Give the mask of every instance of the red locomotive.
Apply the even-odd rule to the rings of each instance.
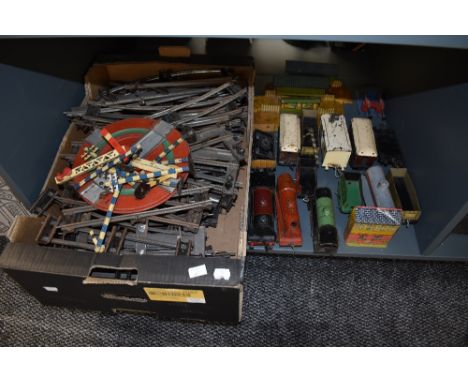
[[[259,246],[272,247],[276,241],[276,236],[274,220],[274,197],[275,177],[274,172],[265,171],[260,171],[251,174],[251,181],[252,185],[250,191],[250,209],[248,229],[248,240],[249,246]]]
[[[278,177],[278,181],[276,202],[277,214],[278,236],[279,246],[302,246],[302,237],[299,214],[297,204],[297,187],[291,176],[287,173],[283,173]]]

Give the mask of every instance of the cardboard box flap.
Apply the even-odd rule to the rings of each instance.
[[[105,279],[102,283],[112,283],[114,277],[110,277],[111,270],[126,272],[135,276],[128,280],[137,280],[138,284],[151,283],[217,286],[234,287],[242,282],[244,269],[244,259],[224,257],[204,257],[146,256],[111,256],[104,254],[97,255],[87,252],[78,253],[73,250],[46,247],[23,243],[9,243],[0,257],[0,267],[9,270],[17,270],[74,276],[82,278],[92,277]],[[192,272],[193,269],[206,269],[206,272]]]
[[[94,254],[86,252],[82,252],[78,256],[75,250],[59,249],[26,243],[9,243],[3,252],[0,257],[0,268],[26,271],[53,274],[57,274],[81,277],[86,277],[93,260]]]

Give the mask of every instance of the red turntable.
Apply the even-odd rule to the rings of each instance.
[[[174,128],[167,130],[167,124],[165,124],[166,129],[157,129],[161,121],[152,119],[140,118],[122,120],[105,126],[106,129],[119,144],[128,150],[145,136],[152,131],[157,134],[163,137],[160,143],[145,152],[142,158],[149,160],[155,160],[163,151],[167,151],[167,159],[185,158],[189,156],[190,150],[188,143],[184,140],[180,140],[182,136],[180,132]],[[137,199],[134,194],[135,186],[128,184],[124,184],[114,208],[114,213],[120,214],[141,212],[155,207],[165,202],[171,197],[175,190],[159,185],[152,187],[143,199]],[[112,193],[108,193],[96,200],[87,197],[85,190],[90,188],[91,180],[78,189],[81,196],[86,202],[102,211],[107,211],[110,202],[112,198]],[[80,148],[73,165],[75,167],[79,166],[86,162],[83,158],[85,153],[85,149],[90,147],[91,143],[85,141]],[[106,140],[102,139],[93,145],[98,147],[97,155],[100,156],[114,149]],[[73,183],[77,184],[89,174],[81,174],[73,179]],[[183,181],[187,178],[188,174],[183,172],[178,174],[178,178]],[[176,143],[179,140],[179,143],[172,150],[168,150],[169,146]],[[181,167],[185,165],[181,163],[177,165]]]

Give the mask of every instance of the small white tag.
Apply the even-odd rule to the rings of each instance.
[[[227,281],[228,280],[230,279],[230,270],[226,268],[216,268],[213,273],[213,275],[214,279],[219,280],[223,279]]]
[[[207,273],[206,265],[204,264],[198,266],[192,267],[188,269],[189,277],[192,278],[203,276],[208,274]]]
[[[58,288],[57,287],[45,286],[43,287],[46,291],[51,292],[58,292]]]

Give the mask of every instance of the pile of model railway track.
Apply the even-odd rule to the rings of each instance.
[[[248,108],[247,86],[223,69],[160,73],[158,76],[131,83],[115,84],[100,90],[99,97],[65,113],[71,120],[74,126],[87,134],[82,141],[71,142],[71,151],[59,155],[69,165],[55,176],[56,188],[45,191],[31,209],[34,214],[46,216],[37,238],[38,244],[100,253],[121,254],[187,255],[203,256],[214,255],[234,255],[206,246],[207,227],[216,227],[219,215],[228,212],[235,203],[238,190],[243,186],[238,180],[239,170],[244,164]]]

